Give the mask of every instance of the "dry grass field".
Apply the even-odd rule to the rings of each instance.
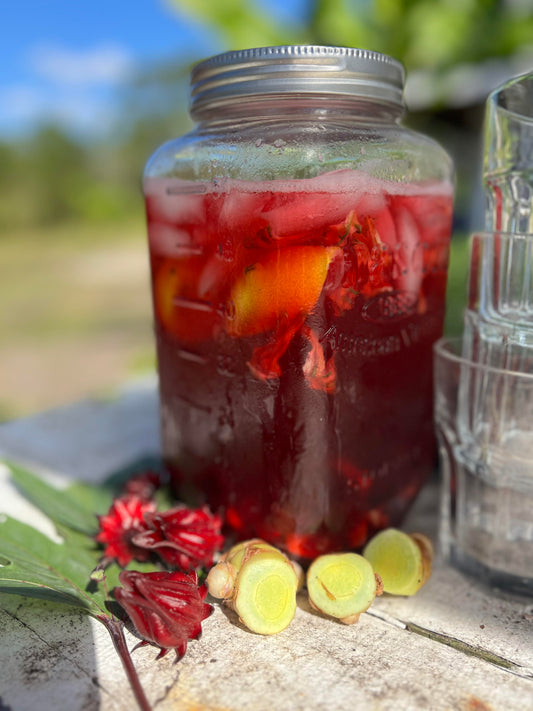
[[[0,243],[0,302],[2,306],[0,322],[0,419],[8,419],[66,403],[87,396],[104,394],[134,374],[154,367],[148,258],[144,223],[101,226],[73,225],[49,230],[30,231],[2,236]]]

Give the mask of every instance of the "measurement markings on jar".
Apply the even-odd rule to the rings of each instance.
[[[382,355],[389,355],[399,352],[402,347],[402,341],[398,335],[391,335],[384,337],[358,336],[343,333],[333,326],[321,341],[327,341],[333,350],[348,355],[355,355],[363,357],[374,357]]]
[[[170,186],[166,188],[166,194],[169,195],[205,194],[207,190],[206,186],[203,184],[198,184],[193,183],[189,184],[184,184],[170,187]]]
[[[178,257],[185,256],[198,256],[204,254],[204,250],[202,246],[197,246],[189,244],[175,244],[173,247],[173,254]]]
[[[208,362],[206,357],[188,350],[187,350],[181,348],[176,351],[177,356],[182,359],[191,362],[204,365]]]
[[[193,311],[199,311],[205,313],[213,313],[215,309],[211,303],[211,302],[194,299],[190,299],[186,297],[178,296],[173,296],[173,304],[177,307],[182,308],[189,309]]]

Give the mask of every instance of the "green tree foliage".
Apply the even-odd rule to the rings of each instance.
[[[24,158],[28,165],[27,178],[33,191],[34,199],[28,209],[35,211],[35,215],[42,224],[52,223],[63,217],[71,217],[76,211],[76,203],[78,192],[84,188],[87,178],[85,169],[86,163],[86,155],[83,147],[70,138],[56,126],[43,126],[31,139],[26,148]]]
[[[113,143],[87,145],[70,137],[66,131],[57,125],[43,125],[24,141],[14,145],[0,144],[0,187],[3,197],[0,207],[0,235],[9,233],[6,228],[53,225],[63,221],[82,219],[86,221],[107,220],[122,217],[135,206],[138,197],[133,195],[131,181],[120,167],[120,148]],[[136,189],[139,182],[137,175]]]
[[[193,125],[188,113],[188,89],[190,66],[179,62],[168,62],[143,68],[124,89],[119,99],[122,107],[120,123],[117,127],[114,143],[118,164],[118,178],[137,192],[140,188],[140,179],[147,159],[159,145],[173,137],[187,132]]]
[[[236,49],[273,44],[295,43],[299,37],[302,42],[307,34],[305,26],[295,26],[287,27],[266,11],[266,4],[262,6],[250,0],[164,0],[168,5],[214,29],[232,49]]]
[[[141,177],[147,159],[161,142],[189,130],[191,123],[187,111],[187,99],[189,67],[181,63],[170,62],[142,69],[116,96],[119,119],[105,138],[88,142],[73,138],[59,125],[43,125],[21,142],[10,144],[0,142],[0,186],[3,196],[0,206],[0,237],[9,235],[11,228],[50,225],[66,221],[99,222],[142,214]]]
[[[533,44],[533,6],[528,1],[510,0],[307,0],[306,23],[282,27],[250,0],[228,0],[224,3],[207,0],[165,0],[170,6],[201,21],[218,32],[229,48],[236,49],[260,45],[305,42],[342,46],[353,46],[380,51],[399,58],[409,69],[448,69],[459,63],[477,62],[487,58],[511,55],[521,47]]]
[[[21,192],[14,187],[20,185],[22,174],[21,157],[15,147],[5,142],[0,142],[0,191],[2,195],[2,200],[0,200],[0,236],[5,228],[10,226],[13,222],[14,216],[23,205],[18,205],[16,200],[17,194]]]

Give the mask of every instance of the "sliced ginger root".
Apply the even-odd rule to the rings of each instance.
[[[225,560],[220,560],[217,564],[210,569],[206,581],[209,593],[213,597],[225,600],[232,598],[236,575],[236,568]]]
[[[235,610],[243,624],[253,632],[266,635],[274,634],[286,628],[293,619],[296,609],[296,594],[298,586],[298,577],[292,564],[281,551],[258,538],[238,544],[229,550],[210,571],[206,581],[209,592],[213,597],[221,598]]]
[[[237,572],[246,558],[254,554],[259,550],[273,550],[283,555],[280,551],[273,546],[262,539],[255,538],[246,541],[242,541],[234,545],[222,558],[234,566]]]
[[[360,614],[368,609],[377,595],[381,594],[382,588],[380,579],[376,576],[370,563],[363,556],[353,553],[334,553],[320,556],[314,560],[307,572],[307,588],[311,606],[326,615],[334,617],[347,624],[352,624],[358,621]]]
[[[220,557],[218,562],[210,571],[207,577],[206,581],[210,595],[216,598],[231,601],[234,593],[234,587],[236,578],[242,564],[244,557],[252,554],[256,552],[260,549],[269,549],[278,550],[261,539],[251,539],[236,544]]]
[[[363,552],[364,557],[370,562],[375,572],[382,578],[384,591],[390,594],[408,596],[414,595],[427,581],[431,574],[433,554],[433,549],[430,539],[421,533],[408,534],[393,528],[389,528],[380,532],[374,536],[366,546]]]
[[[290,562],[276,551],[262,550],[243,563],[236,581],[233,602],[233,606],[241,621],[251,630],[260,634],[274,634],[286,628],[294,617],[296,609],[297,576]]]

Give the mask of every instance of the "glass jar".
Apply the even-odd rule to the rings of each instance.
[[[434,141],[401,127],[404,70],[394,59],[368,50],[314,46],[263,47],[223,54],[197,64],[191,75],[191,115],[198,123],[192,132],[160,147],[149,161],[144,174],[160,389],[162,450],[179,498],[190,503],[204,502],[224,513],[226,526],[238,538],[259,536],[304,559],[330,550],[357,549],[379,528],[398,524],[435,464],[432,416],[432,344],[442,333],[452,205],[452,170],[450,158]]]

